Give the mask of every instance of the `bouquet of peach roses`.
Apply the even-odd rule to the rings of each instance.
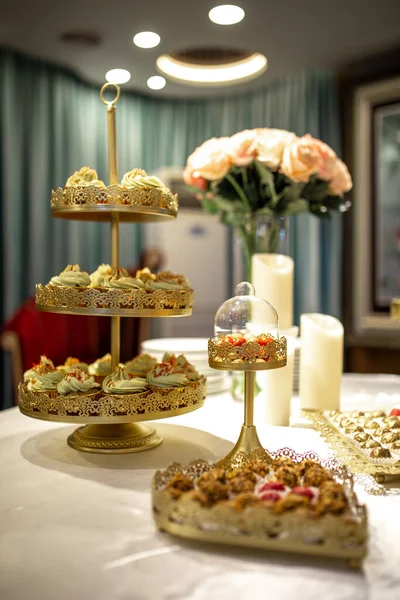
[[[184,180],[201,202],[208,213],[219,214],[222,222],[236,228],[244,244],[244,248],[248,260],[253,252],[251,246],[255,241],[246,231],[245,224],[249,214],[285,217],[306,211],[320,217],[329,217],[331,210],[346,210],[351,204],[343,197],[352,187],[351,177],[346,166],[328,145],[308,134],[299,138],[293,133],[283,130],[263,128],[243,131],[230,137],[214,138],[206,141],[189,156],[184,172]],[[279,234],[274,241],[278,242]]]

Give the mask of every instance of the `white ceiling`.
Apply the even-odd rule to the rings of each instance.
[[[233,93],[257,88],[290,71],[322,67],[337,67],[347,62],[382,51],[400,43],[400,0],[233,0],[247,12],[244,21],[234,26],[224,27],[211,23],[208,18],[208,10],[218,4],[218,0],[107,0],[9,0],[7,6],[3,0],[0,16],[0,44],[70,67],[86,80],[99,84],[104,83],[104,73],[111,68],[125,68],[132,72],[132,79],[125,87],[158,96],[189,97]],[[147,77],[156,74],[155,61],[158,55],[192,47],[220,45],[261,52],[268,57],[269,69],[255,81],[217,90],[185,86],[170,82],[161,92],[151,92],[146,85]],[[91,48],[78,48],[69,46],[59,41],[60,34],[76,30],[92,31],[102,35],[101,45]],[[151,30],[160,34],[162,41],[157,48],[146,50],[135,47],[132,42],[133,34],[145,30]]]

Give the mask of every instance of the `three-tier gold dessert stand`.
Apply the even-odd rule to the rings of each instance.
[[[86,424],[68,436],[68,444],[77,450],[95,453],[128,453],[148,450],[159,445],[163,441],[155,429],[141,422],[171,417],[187,413],[202,407],[205,396],[205,378],[201,376],[199,381],[184,388],[154,391],[139,401],[134,395],[116,396],[103,394],[100,398],[91,400],[90,396],[75,397],[73,401],[59,396],[55,399],[45,393],[31,393],[20,383],[19,390],[19,408],[25,415],[44,420]],[[86,187],[77,198],[77,192],[59,188],[52,195],[52,216],[65,219],[92,221],[107,221],[111,223],[111,266],[117,268],[119,264],[119,222],[143,222],[168,221],[176,218],[178,206],[177,197],[170,193],[166,195],[160,190],[123,189],[119,185],[115,117],[115,107],[120,95],[119,85],[106,83],[101,89],[100,98],[107,107],[109,177],[110,185],[105,188]],[[121,317],[170,317],[187,316],[192,313],[193,290],[165,292],[157,289],[152,295],[154,302],[150,308],[134,298],[127,298],[127,292],[111,290],[102,297],[96,290],[88,289],[79,297],[73,288],[60,291],[53,286],[38,286],[36,296],[36,305],[39,310],[61,313],[111,317],[111,340],[112,372],[120,361],[120,339]],[[117,91],[115,97],[110,101],[105,98],[105,93],[111,86]],[[138,289],[137,299],[143,291]],[[106,304],[99,306],[99,301]]]

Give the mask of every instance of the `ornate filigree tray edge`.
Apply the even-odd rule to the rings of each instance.
[[[36,284],[36,306],[40,311],[57,312],[71,314],[84,314],[110,316],[140,316],[159,317],[186,316],[192,314],[194,302],[194,293],[193,289],[181,290],[127,290],[87,288],[76,288],[72,287]]]
[[[97,398],[83,395],[50,397],[47,393],[29,392],[23,384],[19,384],[18,391],[18,405],[20,410],[24,415],[42,420],[79,423],[127,423],[153,420],[176,416],[193,411],[203,406],[206,393],[206,378],[202,375],[199,381],[184,387],[161,392],[153,391],[145,396],[141,395],[111,395],[99,394]]]
[[[367,551],[367,515],[365,506],[359,504],[353,490],[353,479],[349,470],[334,459],[320,459],[313,451],[298,455],[291,449],[286,448],[269,453],[271,457],[288,456],[297,461],[307,458],[318,461],[324,466],[333,470],[336,477],[344,483],[353,520],[326,515],[314,520],[296,520],[290,512],[271,519],[264,516],[264,524],[260,514],[265,509],[249,508],[240,514],[230,508],[215,510],[218,505],[209,510],[192,501],[187,501],[181,512],[178,501],[173,500],[165,489],[166,484],[175,473],[182,472],[194,478],[215,466],[202,460],[194,461],[188,465],[172,464],[164,471],[157,471],[153,479],[152,489],[153,515],[158,528],[162,531],[181,537],[192,540],[222,544],[313,555],[347,560],[354,566],[359,566]],[[243,458],[244,463],[266,452],[260,449]],[[284,535],[278,537],[275,530],[268,533],[268,526],[278,528],[278,522]],[[308,525],[315,528],[308,531],[309,536],[317,536],[314,541],[304,542]],[[321,527],[325,536],[321,543],[320,535]]]
[[[208,343],[208,361],[210,367],[219,370],[244,371],[252,371],[265,370],[283,367],[286,365],[287,357],[287,342],[285,337],[280,337],[279,339],[275,339],[266,346],[262,346],[256,342],[250,341],[240,346],[233,346],[227,342],[223,342],[218,338],[209,338]],[[268,361],[256,360],[262,350],[268,354]]]
[[[400,464],[375,464],[371,462],[339,431],[325,418],[321,411],[307,409],[303,409],[304,416],[309,419],[314,427],[332,450],[338,457],[352,472],[357,473],[371,475],[378,483],[382,483],[386,481],[390,478],[400,478]]]

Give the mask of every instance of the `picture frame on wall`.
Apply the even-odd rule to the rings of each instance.
[[[389,346],[400,347],[400,323],[390,318],[390,307],[393,298],[400,297],[400,78],[393,78],[356,87],[353,98],[353,120],[354,124],[353,161],[354,188],[353,195],[353,235],[352,270],[353,274],[352,295],[353,333],[361,338],[384,334]]]

